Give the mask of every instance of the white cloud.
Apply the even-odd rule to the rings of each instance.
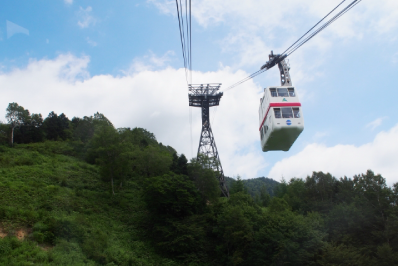
[[[86,40],[88,44],[94,47],[97,46],[97,42],[96,42],[92,40],[88,37],[87,36]]]
[[[278,1],[268,0],[261,1],[253,0],[242,1],[238,0],[200,0],[192,2],[192,15],[199,25],[205,28],[216,27],[221,25],[226,28],[224,36],[220,36],[219,44],[222,51],[238,57],[234,67],[241,67],[254,66],[263,63],[272,47],[275,52],[281,52],[291,44],[341,2],[341,0],[320,1],[316,0],[304,0],[300,1],[282,0]],[[337,42],[345,42],[354,39],[361,40],[366,35],[374,39],[374,35],[390,34],[390,38],[395,38],[394,29],[398,28],[398,0],[386,0],[384,1],[362,1],[339,19],[310,41],[305,47],[311,46],[311,53],[318,52],[325,53]],[[176,7],[174,1],[166,0],[147,0],[163,13],[176,16]],[[349,3],[344,3],[337,11],[338,12]],[[323,58],[321,53],[317,58]]]
[[[282,29],[289,29],[297,34],[303,33],[307,28],[301,28],[296,26],[309,25],[308,29],[328,13],[342,1],[338,0],[323,1],[311,0],[296,1],[286,0],[275,1],[269,0],[262,1],[250,0],[243,1],[237,0],[223,1],[225,0],[201,0],[192,2],[192,12],[193,16],[202,27],[210,27],[222,23],[232,28],[238,25],[243,25],[246,31],[251,31],[261,29],[265,36],[275,28]],[[340,36],[358,37],[358,33],[352,29],[356,29],[358,23],[365,23],[369,25],[373,25],[373,29],[377,30],[381,32],[386,32],[397,26],[398,16],[398,2],[394,0],[386,0],[382,2],[368,1],[363,1],[353,8],[345,15],[336,21],[333,31]],[[163,13],[168,14],[176,15],[176,9],[175,2],[170,0],[146,0],[155,6]],[[349,3],[344,3],[336,12],[347,6]],[[307,21],[312,17],[314,21]]]
[[[309,175],[314,171],[321,171],[330,173],[338,178],[345,176],[351,177],[356,174],[364,173],[370,169],[386,178],[388,185],[398,182],[398,166],[397,162],[398,154],[398,124],[386,132],[383,131],[377,134],[373,142],[362,145],[358,147],[353,145],[338,145],[331,147],[315,143],[306,146],[302,151],[295,155],[284,159],[275,164],[269,173],[269,177],[279,181],[283,175],[286,180],[295,177],[304,178]]]
[[[73,4],[73,0],[64,0],[65,3],[70,5]]]
[[[379,2],[369,1],[368,6],[369,4],[369,7],[376,11],[378,15],[378,20],[373,18],[372,22],[373,26],[373,28],[379,32],[380,33],[385,33],[389,32],[398,27],[398,2],[394,0],[384,0],[386,1]]]
[[[175,1],[171,0],[161,0],[163,1],[155,0],[147,0],[147,2],[152,4],[156,6],[162,13],[170,15],[170,14],[174,14],[176,7]]]
[[[218,0],[203,0],[194,2],[193,15],[202,26],[206,27],[214,25],[218,22],[226,23],[232,27],[239,25],[245,26],[245,31],[251,31],[261,29],[265,35],[273,30],[273,28],[282,29],[286,29],[297,34],[303,33],[308,28],[300,28],[305,24],[312,26],[328,13],[341,2],[340,0],[322,1],[313,0],[293,1],[287,0],[275,1],[269,0],[263,1],[249,0],[245,1],[235,0],[228,1]],[[341,37],[361,37],[356,29],[364,25],[374,25],[373,29],[382,32],[387,32],[397,27],[398,15],[398,2],[394,0],[387,0],[382,2],[366,1],[361,2],[340,18],[331,27],[333,32]],[[172,9],[171,5],[166,5],[165,1],[153,1],[151,2],[157,2],[158,7],[162,3],[161,8],[166,9],[167,6]],[[348,3],[343,5],[335,11],[337,12],[349,4]],[[312,17],[312,22],[307,21]],[[305,14],[305,21],[302,20]]]
[[[393,64],[397,64],[398,62],[398,52],[396,53],[392,56],[392,62]]]
[[[318,141],[324,139],[324,138],[329,136],[330,135],[329,132],[321,131],[321,132],[319,131],[315,133],[313,137],[314,141]]]
[[[382,124],[383,120],[384,120],[388,117],[381,117],[379,118],[378,118],[375,120],[371,122],[366,125],[367,128],[371,128],[373,130],[378,127]]]
[[[179,153],[184,153],[187,157],[191,157],[191,146],[195,157],[201,128],[201,119],[200,108],[192,108],[192,130],[193,136],[191,144],[191,132],[189,120],[188,93],[185,81],[185,70],[167,67],[165,56],[157,57],[153,54],[147,57],[149,68],[118,76],[104,75],[90,76],[86,71],[89,61],[88,57],[77,57],[67,54],[58,57],[52,60],[31,60],[27,67],[23,69],[15,69],[6,73],[0,73],[0,117],[5,117],[5,107],[11,102],[16,102],[35,113],[42,113],[45,118],[49,112],[54,111],[59,114],[63,112],[69,117],[91,115],[98,111],[105,114],[117,127],[143,127],[154,133],[159,141],[176,148]],[[243,85],[244,93],[239,90],[232,90],[225,93],[217,110],[217,116],[212,127],[225,175],[232,176],[239,174],[244,178],[252,178],[257,177],[259,172],[266,167],[267,163],[262,155],[259,142],[257,109],[259,100],[258,89],[251,80]],[[226,86],[248,75],[244,71],[232,72],[228,67],[215,72],[194,72],[195,83],[207,82],[216,83],[224,80]],[[215,109],[211,108],[211,120]],[[158,67],[165,66],[158,70],[150,70]]]
[[[81,28],[86,28],[92,25],[95,25],[97,21],[91,14],[92,10],[92,8],[93,7],[89,6],[85,9],[79,6],[79,11],[77,12],[78,20],[79,18],[77,25]]]
[[[139,57],[134,59],[132,64],[128,71],[123,71],[124,74],[130,74],[151,70],[158,70],[158,69],[166,67],[168,62],[172,61],[172,60],[175,55],[174,51],[168,51],[163,55],[159,57],[151,51],[146,55],[141,57]]]

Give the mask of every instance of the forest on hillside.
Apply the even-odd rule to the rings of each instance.
[[[337,178],[327,173],[316,172],[304,179],[296,178],[280,183],[264,178],[248,180],[230,180],[230,198],[221,197],[215,172],[208,168],[209,160],[200,156],[189,161],[171,147],[158,142],[154,134],[142,128],[117,128],[101,113],[69,120],[65,114],[58,115],[52,112],[44,120],[41,114],[33,114],[15,102],[7,107],[7,122],[0,125],[0,265],[257,265],[398,265],[398,184],[389,187],[382,175],[376,175],[370,170],[361,175]]]

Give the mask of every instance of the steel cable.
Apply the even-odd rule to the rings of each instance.
[[[288,50],[287,56],[291,55],[291,54],[307,42],[335,21],[350,10],[351,9],[360,2],[363,0],[354,0],[354,1],[341,11],[314,32],[304,40],[297,45],[289,51]]]
[[[336,20],[346,13],[360,2],[363,0],[355,0],[337,14],[332,18],[300,42],[301,38],[302,39],[326,18],[347,0],[343,0],[343,1],[324,17],[308,31],[302,36],[294,43],[280,55],[286,55],[286,57],[290,56],[294,52],[303,45],[323,30]],[[266,71],[271,68],[264,68],[257,71],[245,78],[235,83],[223,90],[223,91],[227,91],[245,82]]]
[[[178,19],[182,52],[184,63],[186,81],[188,85],[192,83],[192,52],[191,54],[192,46],[192,40],[191,33],[192,25],[191,27],[192,22],[191,15],[191,0],[186,0],[182,2],[180,0],[176,0],[176,3]],[[191,143],[190,147],[191,157],[193,157],[193,150],[192,127],[192,108],[193,107],[189,106],[189,113],[190,135],[190,139]],[[185,24],[184,21],[184,8],[185,10]],[[185,9],[182,4],[185,1]]]
[[[176,4],[178,20],[179,25],[180,37],[185,73],[187,85],[188,84],[192,83],[192,55],[191,51],[192,47],[191,28],[191,0],[185,0],[185,7],[183,7],[181,0],[176,0]],[[185,16],[185,22],[183,21]]]
[[[325,16],[316,24],[302,36],[294,43],[281,54],[286,54],[288,50],[292,47],[298,42],[312,30],[318,25],[326,18],[332,13],[347,0],[343,0],[342,2],[331,11]]]

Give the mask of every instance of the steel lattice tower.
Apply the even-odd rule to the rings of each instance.
[[[210,115],[209,108],[214,106],[218,106],[223,93],[218,91],[221,85],[222,84],[205,84],[195,85],[189,84],[189,106],[197,107],[201,107],[202,119],[202,127],[199,144],[198,151],[198,155],[201,154],[206,155],[210,159],[210,163],[209,167],[215,171],[219,173],[218,179],[221,190],[224,196],[229,197],[229,193],[225,183],[224,175],[221,163],[215,141],[212,131],[210,123]]]

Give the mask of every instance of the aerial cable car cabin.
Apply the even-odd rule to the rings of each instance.
[[[259,127],[262,149],[264,152],[269,151],[278,151],[276,150],[288,151],[298,137],[304,129],[304,122],[300,102],[295,89],[292,85],[289,72],[290,69],[285,60],[286,56],[274,55],[271,50],[270,60],[260,69],[270,68],[276,64],[278,64],[281,77],[281,86],[274,86],[265,88],[263,96],[260,100],[259,113]]]

